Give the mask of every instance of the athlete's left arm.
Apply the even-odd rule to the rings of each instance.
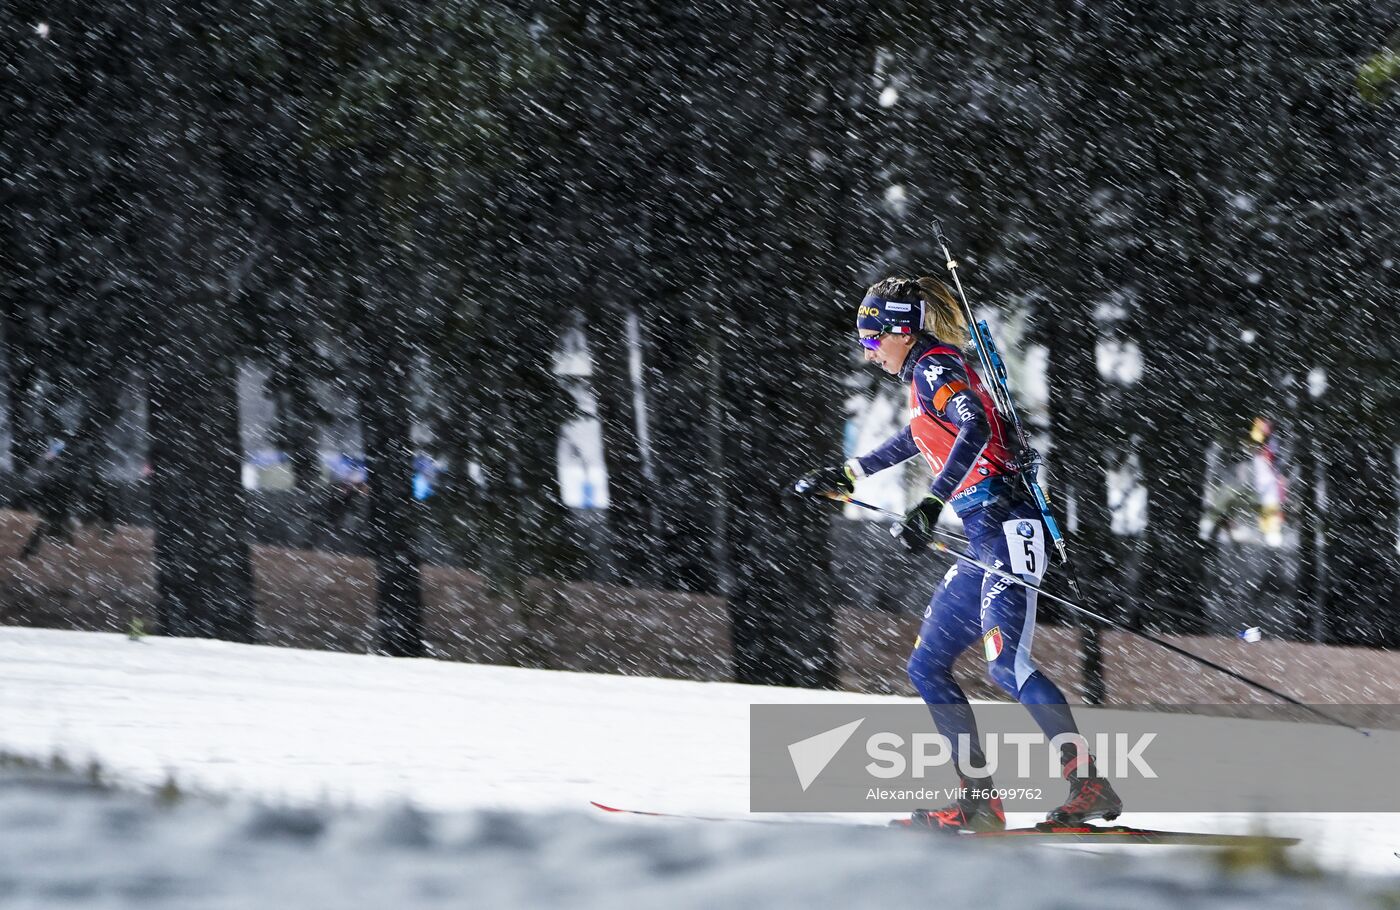
[[[945,502],[962,483],[975,464],[990,438],[990,421],[980,401],[970,388],[965,370],[955,358],[935,355],[925,360],[929,365],[915,373],[915,381],[922,408],[953,425],[957,435],[942,469],[931,483],[930,494]]]

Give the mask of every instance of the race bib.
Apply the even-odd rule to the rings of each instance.
[[[1043,524],[1038,521],[1026,519],[1016,519],[1003,522],[1003,530],[1008,544],[1010,569],[1016,575],[1032,577],[1038,581],[1043,575],[1047,566]]]

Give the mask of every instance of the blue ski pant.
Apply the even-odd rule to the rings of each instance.
[[[958,760],[969,759],[974,766],[980,766],[982,755],[957,755],[958,735],[967,734],[971,743],[979,743],[974,715],[951,670],[960,653],[979,639],[989,678],[999,687],[1027,707],[1047,738],[1079,732],[1063,694],[1036,666],[1031,656],[1036,624],[1036,591],[990,574],[960,558],[946,574],[928,606],[907,670],[911,681],[929,707],[938,731],[948,738]],[[1043,577],[1049,558],[1048,534],[1036,505],[1020,501],[973,510],[962,516],[970,546],[967,555],[1035,584]]]

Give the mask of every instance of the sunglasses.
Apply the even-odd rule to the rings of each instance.
[[[882,332],[878,334],[869,336],[857,336],[857,341],[863,348],[874,351],[879,351],[883,337],[886,333]]]

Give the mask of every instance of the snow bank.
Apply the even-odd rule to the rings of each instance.
[[[1186,859],[1111,858],[1016,845],[948,843],[931,836],[869,827],[670,822],[616,823],[575,813],[466,812],[430,813],[403,807],[372,810],[267,807],[241,801],[185,800],[163,809],[149,796],[109,792],[51,773],[0,771],[0,905],[12,910],[125,907],[238,910],[277,908],[577,907],[778,908],[937,906],[994,908],[1077,907],[1177,908],[1187,906],[1295,908],[1373,906],[1378,887],[1262,874],[1232,875]]]

